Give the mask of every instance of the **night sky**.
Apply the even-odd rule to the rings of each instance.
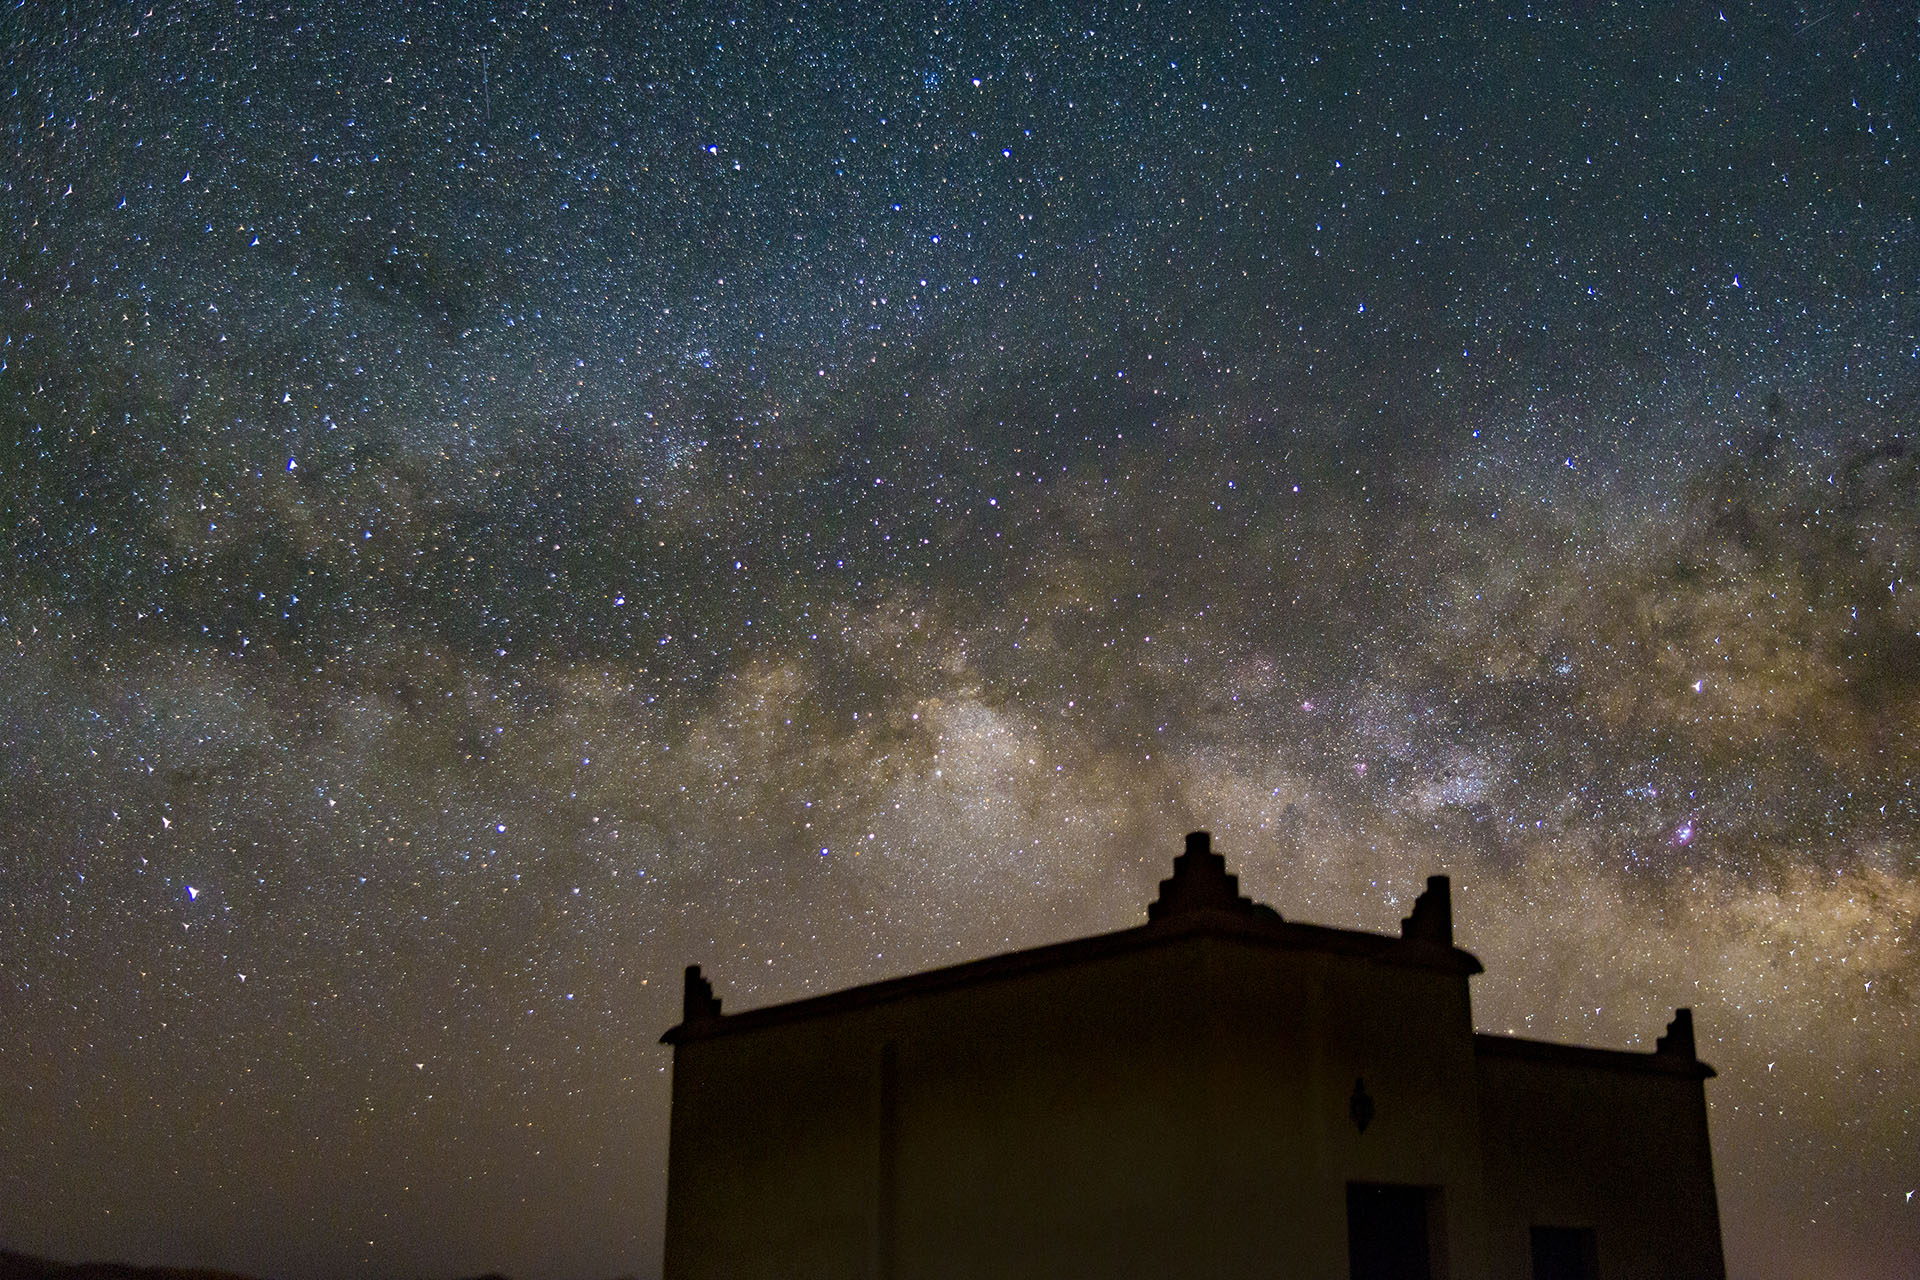
[[[1697,1010],[1730,1266],[1741,1277],[1912,1275],[1920,1230],[1920,32],[1907,5],[1576,5],[1506,15],[1466,8],[686,4],[19,4],[0,17],[0,529],[0,1245],[60,1257],[212,1265],[290,1280],[504,1272],[529,1280],[657,1274],[679,969],[702,962],[732,1010],[1137,922],[1188,829],[1207,826],[1248,892],[1297,920],[1391,931],[1429,872],[1450,872],[1482,1029],[1648,1050],[1675,1004]]]

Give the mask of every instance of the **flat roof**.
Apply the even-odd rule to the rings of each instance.
[[[1252,943],[1282,950],[1317,952],[1380,963],[1470,976],[1485,971],[1477,958],[1462,949],[1420,938],[1406,938],[1286,921],[1270,908],[1242,901],[1231,906],[1185,910],[1133,928],[997,955],[770,1006],[685,1020],[662,1035],[663,1043],[678,1044],[873,1007],[919,996],[1057,969],[1190,939],[1212,937]]]
[[[1508,1058],[1580,1069],[1604,1069],[1667,1074],[1702,1080],[1717,1076],[1713,1068],[1693,1057],[1674,1053],[1625,1051],[1546,1041],[1489,1033],[1476,1033],[1473,1040],[1476,1057]]]

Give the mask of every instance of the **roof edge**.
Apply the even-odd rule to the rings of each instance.
[[[1691,1056],[1659,1051],[1645,1052],[1611,1049],[1480,1032],[1474,1034],[1475,1057],[1511,1058],[1565,1066],[1593,1067],[1694,1078],[1702,1081],[1718,1076],[1710,1065]]]
[[[876,1006],[917,995],[944,991],[976,982],[1015,977],[1204,936],[1248,942],[1288,951],[1318,951],[1389,965],[1471,976],[1485,971],[1478,959],[1464,950],[1422,938],[1406,938],[1285,921],[1276,914],[1257,914],[1238,909],[1192,909],[1132,928],[1003,953],[781,1003],[728,1014],[718,1012],[718,1002],[691,1013],[661,1037],[661,1043],[675,1045]]]

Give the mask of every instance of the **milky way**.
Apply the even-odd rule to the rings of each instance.
[[[1697,1010],[1731,1267],[1741,1276],[1906,1275],[1920,1243],[1920,350],[1916,26],[1897,6],[1570,6],[1568,15],[1142,6],[1016,16],[978,7],[340,4],[287,14],[261,4],[17,7],[4,20],[0,402],[0,1245],[53,1255],[215,1265],[288,1279],[504,1272],[537,1280],[657,1273],[678,970],[702,962],[733,1009],[1136,922],[1188,828],[1209,827],[1248,891],[1295,919],[1390,930],[1428,872],[1450,872],[1483,1028],[1647,1049],[1675,1004]]]

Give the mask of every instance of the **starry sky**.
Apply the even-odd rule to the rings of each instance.
[[[1186,829],[1208,827],[1247,891],[1298,920],[1391,931],[1429,872],[1450,872],[1482,1029],[1647,1050],[1676,1004],[1697,1010],[1730,1266],[1741,1277],[1908,1275],[1920,1238],[1920,689],[1920,33],[1905,5],[1077,6],[558,3],[21,3],[0,17],[0,530],[0,1246],[60,1256],[219,1266],[289,1280],[507,1272],[527,1280],[657,1275],[679,969],[701,961],[733,1009],[1139,922]]]

